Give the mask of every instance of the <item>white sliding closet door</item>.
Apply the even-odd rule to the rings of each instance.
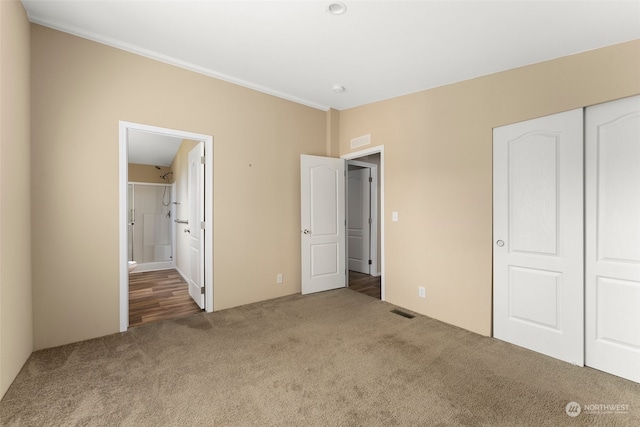
[[[494,337],[578,365],[584,364],[583,258],[583,109],[570,111],[494,129]]]
[[[586,233],[586,365],[640,383],[640,95],[587,108],[586,113]]]

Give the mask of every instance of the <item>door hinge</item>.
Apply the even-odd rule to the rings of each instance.
[[[368,260],[368,265],[372,265],[372,260]]]
[[[200,226],[201,229],[205,229],[206,228],[205,226],[205,222],[203,221],[201,221]]]
[[[205,156],[201,156],[200,160],[201,164],[205,164],[206,160],[206,157]]]
[[[370,226],[371,224],[372,226],[372,218],[369,218],[368,222]]]
[[[369,181],[371,184],[373,180],[372,177],[369,177]]]
[[[200,290],[201,288],[201,295],[204,295],[205,293],[205,287],[201,287]]]

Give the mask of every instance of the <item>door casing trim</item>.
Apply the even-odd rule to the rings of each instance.
[[[385,259],[385,204],[385,188],[384,184],[385,180],[384,155],[384,145],[379,145],[362,150],[349,153],[340,156],[341,159],[348,160],[357,160],[358,158],[373,154],[380,154],[380,179],[378,183],[380,191],[380,198],[378,202],[380,206],[380,215],[378,219],[380,223],[380,234],[379,238],[381,250],[381,259],[379,259],[379,267],[381,278],[381,300],[386,302]]]
[[[209,135],[178,130],[124,121],[119,121],[119,326],[120,332],[127,331],[129,322],[128,317],[129,308],[128,297],[128,287],[127,207],[128,161],[128,130],[135,130],[172,136],[195,141],[202,141],[205,145],[205,190],[204,194],[205,214],[205,258],[205,309],[208,313],[213,311],[213,167],[213,136]]]

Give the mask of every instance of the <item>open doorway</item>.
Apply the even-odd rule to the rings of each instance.
[[[127,122],[120,122],[120,202],[119,206],[120,240],[120,331],[126,331],[130,324],[130,271],[137,275],[133,286],[147,286],[153,290],[153,280],[175,286],[187,284],[188,292],[195,302],[195,313],[203,308],[208,312],[213,311],[212,242],[212,166],[213,140],[211,136]],[[194,245],[190,243],[186,252],[181,251],[179,242],[190,236],[198,236],[198,251],[194,251]],[[201,182],[197,191],[197,203],[188,203],[194,200],[191,190],[192,184]],[[185,314],[186,305],[181,305],[174,314],[178,317]],[[178,165],[174,160],[181,156],[185,157],[184,166]],[[178,153],[195,151],[199,156],[184,156]],[[134,203],[136,186],[140,197],[139,204]],[[180,195],[182,190],[182,200],[176,200],[176,194]],[[197,292],[192,292],[192,286],[198,286]],[[197,172],[198,177],[194,178],[193,171]],[[166,318],[161,314],[158,320]]]
[[[385,300],[384,283],[384,259],[383,250],[384,246],[383,223],[384,174],[383,147],[380,146],[342,156],[347,162],[347,245],[348,287],[354,290],[381,300]]]

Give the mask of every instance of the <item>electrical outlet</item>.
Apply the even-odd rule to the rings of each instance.
[[[423,286],[419,287],[419,297],[421,298],[425,298],[426,296],[426,292],[425,287],[421,287]]]
[[[276,280],[277,284],[282,284],[283,282],[283,274],[277,274],[277,278]]]

